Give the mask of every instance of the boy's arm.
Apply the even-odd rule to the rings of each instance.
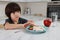
[[[14,29],[25,28],[29,25],[35,25],[33,21],[29,20],[25,23],[23,24],[11,24],[7,22],[5,24],[5,29]]]
[[[15,29],[24,28],[24,24],[9,24],[8,21],[5,25],[5,29]]]

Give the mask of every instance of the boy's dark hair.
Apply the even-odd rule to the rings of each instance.
[[[21,13],[21,8],[20,7],[17,3],[13,2],[9,3],[8,3],[5,9],[5,12],[6,16],[10,18],[11,13],[13,13],[17,11],[20,11]]]

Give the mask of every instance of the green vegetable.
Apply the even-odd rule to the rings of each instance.
[[[31,26],[30,24],[30,28],[33,28],[32,24]]]

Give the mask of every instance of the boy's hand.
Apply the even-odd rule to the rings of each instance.
[[[34,21],[30,20],[28,20],[28,23],[30,23],[30,25],[35,26],[35,25]]]
[[[29,23],[25,23],[24,26],[25,28],[31,24]]]
[[[35,24],[32,20],[28,20],[28,22],[24,24],[24,26],[25,28],[30,25],[35,26]]]

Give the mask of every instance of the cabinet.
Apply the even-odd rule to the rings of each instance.
[[[27,0],[27,2],[50,2],[52,0]]]
[[[17,2],[50,2],[52,0],[0,0],[1,1],[6,1]]]

